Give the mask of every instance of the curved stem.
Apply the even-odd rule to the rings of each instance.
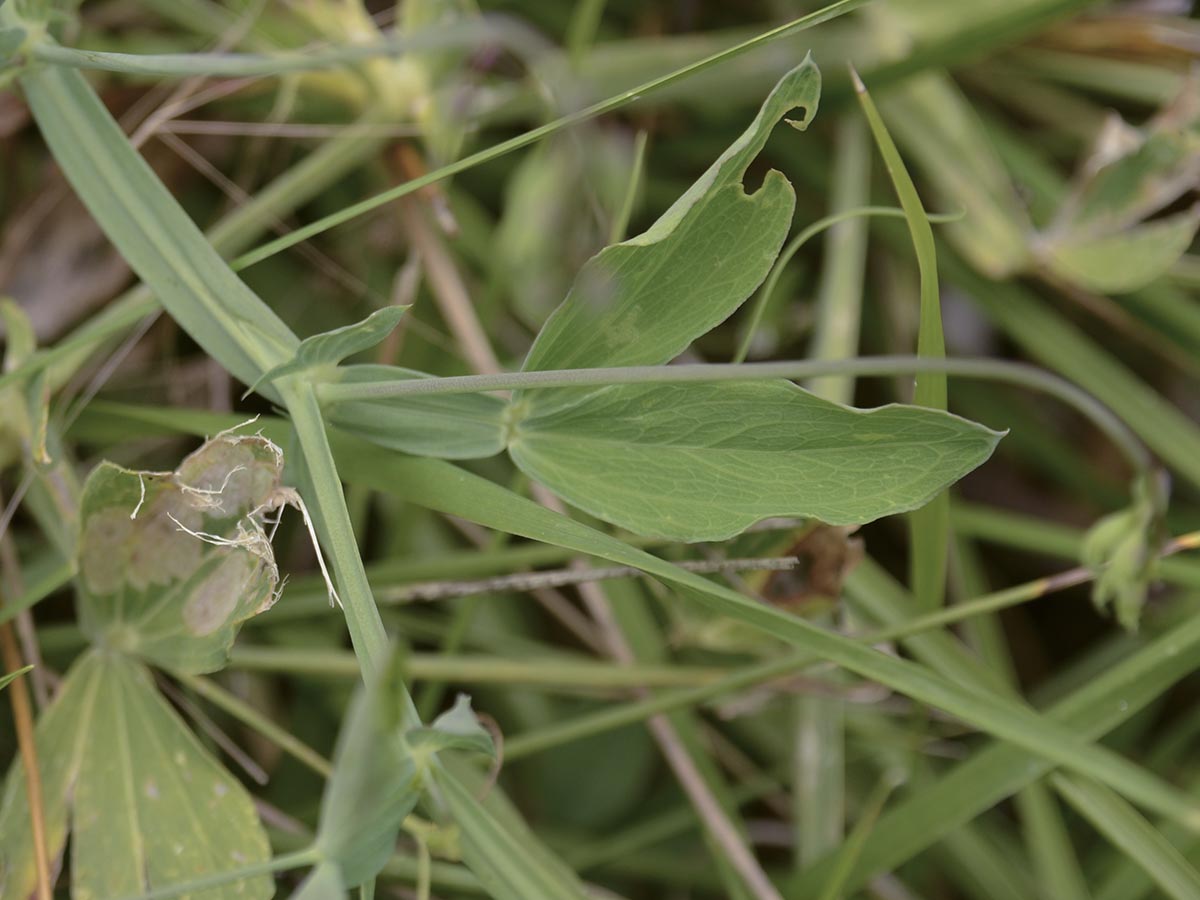
[[[799,232],[781,252],[763,285],[753,301],[742,339],[731,362],[741,363],[746,359],[752,340],[784,269],[801,247],[814,237],[831,227],[849,219],[874,216],[903,218],[905,214],[901,208],[882,206],[862,206],[841,211],[815,221]],[[928,216],[930,222],[943,222],[954,221],[963,217],[963,213],[953,214],[932,214]]]
[[[659,384],[767,380],[780,378],[803,379],[829,375],[882,376],[937,372],[950,376],[1007,383],[1051,395],[1083,414],[1115,444],[1138,474],[1149,474],[1153,467],[1152,457],[1135,433],[1093,396],[1062,378],[1029,364],[987,359],[923,358],[907,354],[838,360],[794,361],[734,364],[709,364],[558,370],[345,384],[331,383],[318,386],[318,395],[323,403],[421,395],[472,393],[494,391],[607,386],[622,384]]]

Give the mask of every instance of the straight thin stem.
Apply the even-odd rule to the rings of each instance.
[[[124,898],[120,900],[166,900],[188,894],[193,894],[257,876],[306,867],[313,865],[320,861],[320,856],[316,848],[308,848],[303,850],[278,856],[260,863],[210,875],[190,881],[178,883]]]
[[[667,384],[767,380],[780,378],[805,379],[826,375],[885,376],[937,371],[955,377],[1004,382],[1048,394],[1075,408],[1114,442],[1138,473],[1148,472],[1152,466],[1151,456],[1136,435],[1102,403],[1070,382],[1037,367],[1023,363],[986,359],[926,358],[904,355],[893,355],[842,360],[825,360],[730,364],[700,364],[606,368],[589,368],[343,384],[333,383],[320,385],[318,390],[322,403],[404,396],[600,386],[627,384]]]
[[[639,99],[644,95],[660,89],[769,42],[783,38],[843,15],[866,4],[870,0],[840,0],[828,6],[713,55],[575,112],[473,154],[322,218],[286,236],[263,245],[239,258],[234,264],[235,269],[246,268],[298,243],[439,181],[539,141],[555,133],[613,111]]]

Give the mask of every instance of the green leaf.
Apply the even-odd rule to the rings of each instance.
[[[934,203],[948,209],[964,209],[964,220],[946,225],[945,235],[981,271],[992,278],[1008,277],[1026,266],[1029,257],[1028,236],[1032,226],[1020,200],[1020,195],[997,153],[978,114],[950,76],[938,73],[927,73],[881,94],[878,102],[889,127],[931,191]],[[912,8],[912,4],[896,11],[902,15]]]
[[[478,753],[494,758],[496,750],[491,734],[482,727],[471,707],[470,697],[465,694],[459,694],[453,707],[436,718],[430,726],[412,729],[405,737],[410,747],[434,752],[446,749]]]
[[[1101,611],[1111,604],[1121,625],[1132,632],[1137,629],[1148,588],[1153,578],[1163,531],[1164,498],[1153,483],[1141,478],[1134,484],[1133,501],[1129,507],[1106,516],[1087,531],[1081,552],[1081,562],[1095,573],[1092,592],[1093,602]]]
[[[820,900],[839,900],[848,893],[846,882],[870,834],[899,778],[898,773],[886,773],[868,799],[862,813],[851,833],[835,852],[836,863],[820,895]]]
[[[38,464],[47,464],[51,461],[47,450],[49,407],[49,389],[46,371],[42,370],[28,376],[17,383],[0,389],[0,469],[24,457]],[[36,338],[31,321],[23,309],[9,297],[0,298],[0,322],[4,324],[5,347],[2,369],[7,372],[18,370],[36,351]]]
[[[72,873],[72,900],[96,900],[138,893],[229,869],[236,869],[270,858],[269,846],[250,798],[235,779],[209,755],[155,689],[149,672],[137,663],[114,655],[98,656],[96,707],[73,798]],[[221,898],[270,897],[274,890],[270,877],[259,876],[199,895],[206,900]]]
[[[342,883],[340,874],[337,865],[330,862],[323,862],[314,868],[308,876],[291,896],[291,900],[345,900],[347,893]]]
[[[15,671],[0,676],[0,689],[6,687],[16,679],[22,675],[30,671],[35,667],[28,665]]]
[[[518,466],[576,506],[637,533],[688,541],[725,539],[770,516],[806,516],[832,524],[857,524],[917,507],[988,458],[1001,435],[939,411],[897,406],[862,412],[818,398],[784,381],[756,383],[690,384],[610,387],[592,394],[584,403],[524,419],[516,428],[509,449]]]
[[[793,108],[804,107],[805,119],[790,124],[803,130],[817,112],[821,78],[815,65],[808,59],[778,82],[748,129],[645,233],[602,251],[583,267],[566,299],[544,325],[526,360],[524,370],[658,364],[674,358],[694,340],[727,318],[765,278],[789,230],[794,204],[794,191],[780,172],[769,172],[757,192],[747,196],[742,182],[746,169],[764,145],[774,125]],[[553,404],[552,392],[540,392],[533,401],[539,409]]]
[[[941,312],[936,250],[932,229],[915,186],[885,124],[857,73],[853,73],[858,98],[905,214],[919,269],[920,304],[917,354],[923,358],[944,358],[946,354]],[[936,609],[943,605],[948,561],[949,533],[949,495],[940,492],[910,517],[910,577],[914,596],[924,610]],[[944,373],[919,373],[915,380],[914,403],[939,410],[948,409],[947,379]]]
[[[11,371],[23,364],[36,350],[36,338],[32,324],[27,313],[16,301],[9,297],[2,297],[0,301],[0,321],[4,323],[5,333],[4,371]]]
[[[323,797],[316,846],[324,858],[337,864],[343,888],[355,886],[377,876],[393,853],[401,824],[419,799],[421,783],[414,757],[402,737],[408,725],[398,665],[395,660],[356,692],[340,735],[334,759],[334,770]]]
[[[633,163],[627,136],[601,128],[589,128],[578,139],[548,140],[535,147],[521,160],[506,183],[502,216],[496,228],[489,262],[511,296],[514,314],[536,331],[563,298],[582,264],[607,243],[602,224],[595,215],[578,216],[577,184],[586,183],[599,209],[609,214],[619,206]],[[580,146],[587,146],[591,152],[579,153]]]
[[[492,792],[485,800],[477,799],[487,791],[487,785],[476,771],[447,759],[447,765],[432,769],[434,783],[460,831],[464,861],[493,900],[582,900],[586,895],[577,877],[551,854],[502,796]]]
[[[583,524],[554,513],[495,484],[441,461],[392,455],[366,444],[339,439],[338,447],[351,450],[362,483],[400,494],[410,501],[511,533],[561,546],[641,569],[716,613],[751,626],[815,657],[824,659],[938,709],[1055,764],[1103,781],[1147,809],[1158,810],[1193,827],[1200,821],[1200,808],[1156,775],[1104,747],[1090,743],[1073,730],[1035,712],[1005,696],[934,673],[925,666],[898,659],[838,633],[832,633],[670,563]]]
[[[1180,95],[1142,128],[1131,127],[1114,114],[1106,122],[1089,157],[1080,164],[1079,172],[1052,225],[1035,243],[1043,263],[1053,274],[1095,292],[1124,293],[1143,287],[1165,273],[1188,249],[1200,223],[1200,207],[1158,219],[1149,219],[1194,189],[1200,166],[1200,87],[1194,79],[1186,79]]]
[[[382,446],[408,453],[451,459],[483,458],[495,455],[503,450],[507,404],[495,396],[483,394],[462,394],[431,397],[412,396],[360,401],[338,401],[325,407],[331,422]],[[425,373],[389,366],[364,364],[344,367],[338,372],[340,384],[431,378]]]
[[[159,696],[148,671],[139,663],[111,653],[92,651],[79,660],[67,675],[60,695],[41,718],[37,731],[51,853],[58,855],[65,842],[68,816],[72,833],[72,900],[95,900],[137,894],[268,860],[269,847],[249,794],[199,743],[176,714]],[[18,760],[10,770],[0,825],[0,844],[5,854],[4,894],[20,898],[30,894],[34,877],[23,772]],[[258,876],[189,896],[203,900],[268,898],[274,891],[270,877]]]
[[[1143,127],[1131,127],[1115,113],[1109,116],[1099,134],[1088,158],[1081,163],[1076,181],[1059,214],[1055,228],[1076,230],[1082,228],[1113,231],[1132,225],[1169,206],[1194,189],[1200,160],[1200,84],[1194,79],[1185,79],[1180,94]]]
[[[222,667],[241,623],[274,603],[279,575],[262,521],[265,515],[285,503],[290,495],[281,487],[282,455],[276,446],[263,437],[223,434],[209,441],[183,461],[174,473],[134,472],[106,462],[96,468],[85,483],[81,504],[82,529],[79,550],[79,609],[82,626],[92,642],[178,672],[206,672]]]
[[[1114,233],[1095,236],[1068,234],[1059,239],[1046,239],[1042,246],[1045,262],[1054,274],[1093,291],[1105,293],[1121,293],[1133,291],[1148,284],[1167,272],[1189,248],[1200,224],[1200,208],[1193,209]]]
[[[64,679],[54,700],[39,717],[35,736],[42,790],[47,851],[52,860],[59,858],[66,843],[70,800],[88,743],[96,702],[98,683],[93,676],[99,667],[94,655],[77,662]],[[33,895],[37,879],[25,773],[20,760],[16,757],[9,769],[0,814],[0,883],[6,896],[25,898]]]
[[[896,869],[959,827],[976,818],[1049,772],[1050,764],[1011,744],[995,743],[985,747],[935,780],[912,792],[882,816],[865,847],[850,886],[859,889],[875,875]],[[1045,710],[1044,716],[1084,738],[1095,741],[1155,702],[1169,688],[1194,670],[1194,657],[1200,650],[1200,618],[1192,617],[1135,651]],[[790,882],[788,896],[805,896],[816,890],[835,863],[828,857]]]
[[[0,30],[0,65],[6,66],[13,62],[15,57],[21,49],[27,37],[27,31],[20,27],[10,27]]]
[[[272,368],[260,376],[246,393],[251,393],[263,382],[269,383],[286,376],[322,367],[332,367],[351,356],[369,349],[384,340],[398,324],[409,307],[405,306],[389,306],[375,311],[362,321],[308,337],[301,341],[291,359]]]

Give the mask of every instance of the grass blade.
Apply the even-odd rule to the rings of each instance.
[[[292,358],[299,342],[290,329],[237,278],[139,155],[79,72],[47,66],[28,71],[20,79],[32,112],[46,140],[69,181],[131,267],[154,290],[170,313],[217,361],[244,383],[253,383],[261,373]]]
[[[1200,874],[1172,844],[1142,816],[1118,796],[1103,787],[1075,777],[1060,774],[1052,777],[1051,782],[1056,790],[1085,818],[1125,855],[1139,864],[1167,896],[1180,900],[1193,900],[1200,895]]]
[[[917,355],[924,358],[944,358],[946,354],[941,315],[936,249],[932,230],[919,196],[896,147],[863,82],[853,68],[851,73],[859,100],[905,214],[918,265],[920,285],[920,310]],[[944,603],[949,546],[949,494],[943,491],[910,515],[910,575],[913,593],[924,611],[939,608]],[[945,375],[934,373],[917,374],[914,400],[916,404],[941,410],[947,410],[947,381]]]
[[[564,546],[618,563],[635,566],[680,590],[717,613],[762,630],[794,646],[945,711],[1045,759],[1108,783],[1142,804],[1193,826],[1200,826],[1200,811],[1157,777],[1105,749],[1082,740],[1077,733],[1004,698],[957,684],[920,666],[884,655],[858,642],[822,630],[778,610],[751,601],[737,593],[545,509],[483,479],[436,460],[399,458],[353,440],[341,446],[352,449],[365,480],[380,490],[395,491],[413,502],[511,533]]]

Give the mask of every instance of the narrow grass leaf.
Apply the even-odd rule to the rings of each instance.
[[[35,667],[28,665],[0,677],[0,689],[6,687],[16,679],[22,675],[27,673]]]
[[[850,885],[858,889],[876,874],[892,870],[937,842],[944,836],[1046,774],[1052,766],[1020,748],[999,743],[986,748],[894,806],[880,820],[866,844]],[[1045,711],[1042,718],[1066,727],[1081,738],[1096,740],[1143,709],[1193,669],[1194,654],[1200,650],[1200,619],[1192,618],[1151,641]],[[825,859],[789,883],[789,890],[798,897],[814,891],[826,880],[834,860]]]
[[[1079,863],[1078,856],[1058,805],[1044,782],[1034,782],[1015,795],[1015,805],[1021,820],[1026,850],[1031,859],[1034,875],[1045,893],[1056,900],[1091,900],[1091,895]]]
[[[79,71],[43,66],[25,71],[20,80],[34,118],[65,176],[129,265],[153,289],[172,316],[216,360],[242,382],[252,384],[261,373],[292,358],[300,342],[285,324],[235,275],[139,155]]]
[[[1194,827],[1200,824],[1200,810],[1159,778],[1108,750],[1088,743],[1074,731],[1005,698],[950,681],[920,665],[897,659],[844,636],[827,632],[769,606],[755,602],[731,590],[546,509],[492,483],[437,460],[398,457],[347,439],[342,452],[352,447],[365,483],[387,491],[394,491],[413,502],[510,533],[571,548],[621,564],[632,565],[662,580],[716,613],[741,622],[959,718],[1048,761],[1106,782],[1147,808],[1160,811]]]
[[[1165,894],[1175,900],[1194,900],[1200,896],[1200,874],[1175,846],[1149,822],[1119,796],[1101,785],[1068,775],[1058,774],[1050,779],[1055,789],[1124,855],[1136,862]]]
[[[839,900],[848,894],[846,883],[867,839],[895,786],[892,780],[886,776],[868,798],[863,811],[856,824],[836,854],[837,863],[831,872],[829,879],[819,895],[820,900]]]
[[[917,355],[924,357],[944,358],[945,350],[941,313],[936,251],[932,229],[916,189],[886,126],[861,80],[853,73],[858,97],[906,217],[918,264],[920,283],[920,309]],[[949,545],[949,496],[943,492],[934,497],[910,517],[910,561],[912,592],[924,610],[939,608],[944,601]],[[915,404],[941,410],[947,409],[947,379],[943,373],[921,373],[916,376],[914,399]]]
[[[1026,268],[1030,255],[1028,239],[1032,227],[1012,179],[1002,163],[976,110],[951,77],[941,73],[928,73],[895,90],[885,92],[878,103],[888,127],[930,190],[935,202],[947,208],[960,208],[966,212],[963,220],[947,225],[944,234],[978,269],[993,279],[1007,277]]]

